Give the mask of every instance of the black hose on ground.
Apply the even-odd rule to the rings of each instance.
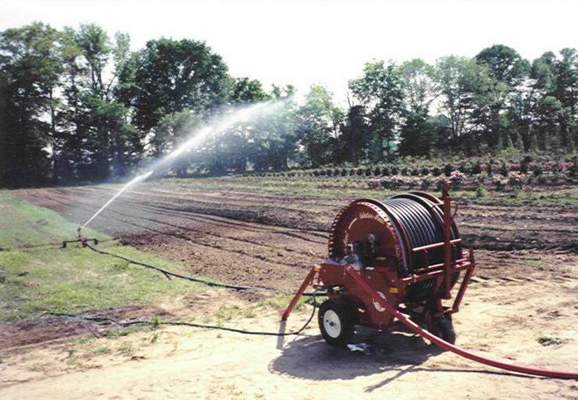
[[[309,326],[315,315],[318,305],[316,297],[318,293],[312,293],[311,296],[313,299],[313,308],[311,313],[305,324],[296,331],[286,332],[278,332],[254,331],[236,328],[194,323],[193,322],[177,321],[145,320],[141,319],[122,321],[107,317],[94,317],[63,313],[47,312],[46,314],[58,317],[73,318],[95,322],[109,322],[122,327],[126,327],[138,325],[143,325],[158,326],[162,325],[169,326],[182,326],[205,329],[218,330],[248,335],[271,336],[281,337],[284,336],[295,336],[299,335]]]
[[[177,273],[146,263],[139,261],[120,255],[109,252],[104,250],[98,249],[90,244],[86,244],[86,247],[98,254],[108,256],[122,260],[132,264],[154,270],[160,272],[168,279],[176,278],[204,284],[208,286],[239,290],[260,290],[275,291],[275,289],[262,287],[255,287],[235,285],[226,284],[214,282]]]
[[[160,267],[139,261],[120,255],[96,248],[88,243],[84,246],[98,254],[105,255],[119,259],[135,265],[161,272],[168,279],[177,278],[203,284],[212,287],[223,288],[241,291],[266,291],[283,294],[290,294],[274,288],[255,286],[250,286],[234,285],[215,282],[202,279],[169,271]],[[303,296],[310,297],[314,297],[316,293],[304,293]]]
[[[168,279],[177,278],[203,284],[211,287],[222,288],[240,291],[267,291],[280,294],[291,295],[291,293],[287,293],[281,290],[274,288],[258,286],[251,286],[235,285],[215,282],[173,272],[154,265],[149,264],[120,255],[96,248],[86,241],[82,241],[84,247],[88,248],[97,254],[104,255],[119,259],[135,265],[154,270],[163,274]],[[20,251],[40,248],[44,249],[48,247],[62,248],[62,242],[54,243],[48,243],[30,246],[19,246],[8,248],[4,248],[0,247],[0,251]],[[303,294],[303,296],[308,297],[314,296],[313,293],[308,292]]]

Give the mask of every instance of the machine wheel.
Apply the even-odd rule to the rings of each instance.
[[[435,320],[436,330],[436,335],[445,341],[451,344],[455,344],[456,339],[456,335],[451,317],[443,317]]]
[[[318,315],[318,320],[321,333],[327,343],[334,346],[346,346],[351,340],[354,333],[354,327],[356,319],[354,308],[347,301],[330,299],[324,302],[320,307]]]

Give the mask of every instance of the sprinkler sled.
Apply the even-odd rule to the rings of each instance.
[[[80,243],[83,248],[88,246],[91,242],[95,245],[98,245],[99,242],[97,238],[87,238],[82,235],[82,227],[78,227],[77,230],[77,239],[73,240],[66,240],[62,242],[62,247],[60,247],[64,249],[67,248],[68,244],[76,243]]]

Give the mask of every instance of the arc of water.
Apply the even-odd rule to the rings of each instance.
[[[271,113],[281,105],[285,103],[287,99],[271,102],[264,102],[244,107],[226,116],[217,119],[210,125],[191,133],[191,137],[181,144],[165,157],[153,164],[150,170],[137,176],[128,182],[88,219],[81,227],[81,229],[87,226],[111,204],[127,190],[138,183],[144,181],[149,177],[157,170],[168,166],[173,161],[185,152],[198,145],[210,134],[222,132],[232,127],[237,123],[248,121],[256,117],[257,115]]]
[[[114,201],[123,193],[130,187],[139,182],[144,180],[154,173],[153,169],[149,171],[134,178],[126,184],[116,193],[94,214],[81,226],[84,228],[91,222]]]

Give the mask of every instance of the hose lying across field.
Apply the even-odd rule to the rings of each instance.
[[[87,243],[84,246],[96,253],[116,258],[138,266],[140,266],[160,272],[168,279],[177,278],[203,284],[212,287],[217,287],[238,290],[253,290],[278,291],[274,288],[260,287],[233,285],[209,281],[169,271],[160,267],[145,263],[120,255],[99,249]]]
[[[257,291],[267,291],[282,294],[290,294],[274,288],[258,286],[250,286],[234,285],[209,281],[198,278],[192,276],[179,274],[150,264],[145,263],[120,255],[96,248],[88,243],[85,243],[84,246],[99,254],[117,258],[132,264],[160,272],[168,279],[175,278],[181,279],[203,284],[212,287],[224,288],[241,291],[248,291],[252,290]],[[303,296],[310,297],[315,297],[317,293],[304,293]]]
[[[219,330],[248,335],[269,336],[295,336],[299,335],[309,326],[315,315],[318,305],[316,300],[316,296],[312,293],[313,303],[313,310],[304,325],[295,331],[283,332],[254,331],[236,328],[213,325],[200,324],[192,322],[178,321],[149,320],[143,319],[119,320],[108,317],[86,316],[75,314],[49,312],[48,315],[59,317],[78,319],[95,322],[109,322],[122,327],[126,327],[138,325],[161,326],[159,325],[174,326],[182,326],[206,329]]]
[[[164,321],[142,320],[118,321],[108,318],[103,319],[124,327],[134,325],[163,325],[184,326],[208,329],[222,330],[237,333],[250,335],[273,336],[295,336],[301,334],[310,324],[314,316],[318,305],[315,297],[321,293],[314,292],[312,293],[304,293],[303,296],[313,297],[313,309],[311,315],[302,327],[296,331],[288,332],[273,332],[255,331],[211,325],[207,325],[180,321]],[[173,277],[207,285],[211,287],[216,287],[243,291],[248,290],[261,290],[279,293],[283,293],[279,290],[274,288],[255,286],[248,286],[232,285],[209,281],[182,274],[175,273],[153,265],[134,260],[130,258],[99,249],[87,243],[83,245],[98,254],[113,257],[140,266],[160,272],[170,279]]]
[[[208,329],[214,329],[249,335],[274,336],[295,336],[301,334],[309,325],[314,317],[317,306],[316,296],[320,293],[304,293],[305,295],[313,298],[313,309],[311,315],[302,327],[296,331],[288,332],[275,332],[253,331],[248,330],[210,325],[199,324],[190,322],[176,321],[133,320],[127,321],[118,321],[108,318],[105,319],[124,327],[134,325],[163,325],[184,326]],[[98,249],[87,243],[84,245],[91,250],[99,254],[113,257],[136,265],[155,270],[162,273],[169,279],[173,277],[207,285],[211,287],[216,287],[237,290],[262,290],[281,293],[279,289],[265,287],[232,285],[214,282],[172,272],[156,266],[131,259],[123,256]]]

